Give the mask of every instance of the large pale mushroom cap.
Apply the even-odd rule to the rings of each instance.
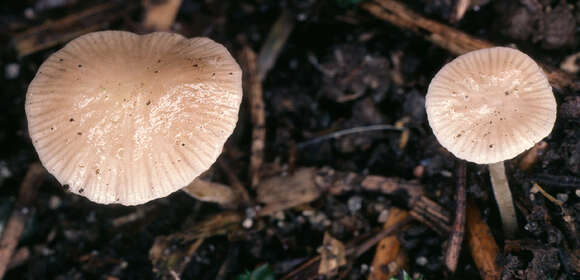
[[[431,81],[426,98],[426,108],[430,125],[438,141],[456,157],[480,164],[494,163],[510,159],[530,148],[551,132],[556,119],[556,104],[552,89],[542,69],[527,55],[517,50],[503,47],[496,47],[474,51],[458,57],[443,67]]]
[[[104,31],[84,35],[72,41],[48,58],[42,65],[29,87],[26,98],[26,111],[30,135],[42,163],[69,190],[99,203],[141,204],[156,198],[163,197],[187,185],[214,163],[236,124],[242,95],[241,82],[241,71],[237,63],[223,46],[207,38],[187,39],[177,34],[156,33],[140,36],[129,32],[115,31]]]

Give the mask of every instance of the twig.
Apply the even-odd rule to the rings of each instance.
[[[263,44],[257,59],[257,74],[260,80],[264,80],[267,74],[273,66],[278,57],[294,26],[294,15],[287,9],[285,9],[271,29],[269,34],[264,44]]]
[[[242,184],[238,178],[227,164],[222,160],[218,160],[218,164],[221,170],[225,173],[228,178],[229,181],[232,188],[239,198],[241,202],[246,204],[250,204],[251,200],[250,196],[248,192],[244,186]]]
[[[455,273],[456,270],[465,232],[465,219],[466,197],[466,168],[464,160],[458,160],[457,167],[457,202],[455,220],[445,257],[445,262],[448,269],[451,273]]]
[[[573,216],[571,214],[565,206],[564,208],[564,202],[561,201],[555,198],[547,192],[539,185],[535,182],[530,192],[535,193],[539,191],[544,197],[559,207],[562,212],[562,218],[571,237],[574,247],[580,246],[580,242]]]
[[[404,5],[394,0],[375,0],[362,3],[362,8],[375,16],[401,28],[410,30],[422,36],[427,40],[443,48],[456,55],[460,55],[474,50],[493,47],[495,45],[490,42],[476,38],[470,35],[451,27],[445,25],[433,20],[428,19],[413,11]],[[550,81],[551,85],[559,89],[569,88],[573,90],[580,90],[580,82],[564,71],[540,63]]]
[[[480,273],[482,279],[487,280],[496,280],[500,278],[501,268],[496,264],[496,259],[500,253],[499,248],[494,238],[488,225],[483,220],[480,214],[479,210],[475,201],[470,201],[467,206],[466,214],[467,218],[467,239],[472,257]]]
[[[379,231],[370,238],[361,243],[361,244],[350,246],[346,251],[347,256],[354,258],[358,258],[380,241],[386,237],[394,233],[412,220],[409,216],[400,221]],[[303,264],[280,279],[283,280],[301,280],[314,279],[318,276],[317,271],[320,261],[320,256],[316,256],[307,261]]]
[[[334,139],[347,135],[351,134],[362,133],[373,131],[378,131],[382,130],[391,131],[402,131],[404,128],[398,128],[394,126],[390,125],[371,125],[369,126],[357,127],[336,131],[329,134],[318,137],[302,142],[296,144],[297,148],[301,149],[308,146],[322,142],[327,140]]]
[[[244,72],[244,92],[248,95],[250,109],[251,119],[253,127],[252,134],[251,155],[249,169],[249,175],[251,187],[254,188],[258,185],[260,178],[260,170],[264,160],[264,153],[266,133],[265,126],[265,110],[262,92],[262,84],[258,72],[258,68],[256,62],[256,55],[250,47],[247,46],[243,48],[240,57],[240,63]]]
[[[580,177],[570,176],[559,175],[545,174],[538,174],[534,176],[533,175],[532,179],[537,182],[548,186],[565,189],[572,188],[580,189]]]
[[[38,163],[33,163],[30,166],[24,179],[21,184],[19,194],[15,206],[3,232],[0,242],[0,279],[3,277],[7,267],[12,257],[21,235],[25,228],[29,216],[33,209],[31,209],[33,203],[36,198],[38,189],[43,181],[45,173],[45,169]]]
[[[66,42],[83,34],[105,28],[110,23],[121,18],[125,13],[129,13],[136,9],[139,5],[135,0],[123,2],[114,1],[101,4],[53,21],[47,21],[41,25],[33,27],[19,34],[15,35],[12,43],[20,56],[25,56],[57,45]]]

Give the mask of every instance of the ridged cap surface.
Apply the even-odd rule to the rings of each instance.
[[[242,94],[240,68],[225,47],[207,38],[188,39],[176,34],[159,32],[140,36],[129,32],[117,31],[103,31],[86,34],[72,41],[51,56],[42,64],[28,89],[25,106],[30,136],[42,163],[69,190],[99,203],[141,204],[169,194],[187,185],[213,164],[236,125]]]
[[[513,158],[549,135],[555,123],[557,106],[551,87],[542,69],[527,55],[517,50],[503,47],[497,47],[470,52],[458,57],[443,67],[431,81],[426,98],[426,107],[429,123],[438,141],[456,157],[480,164],[494,163]]]

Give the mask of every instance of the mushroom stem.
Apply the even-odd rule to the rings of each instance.
[[[517,220],[515,210],[511,193],[505,171],[504,162],[500,162],[491,164],[488,165],[493,191],[499,210],[503,226],[504,234],[507,238],[512,238],[515,234],[517,230]]]

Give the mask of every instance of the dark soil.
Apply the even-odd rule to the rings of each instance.
[[[278,16],[285,10],[293,12],[296,24],[279,57],[263,83],[267,133],[265,156],[267,176],[277,176],[288,168],[329,166],[335,170],[420,181],[429,197],[453,213],[455,208],[454,157],[440,146],[427,123],[424,105],[427,87],[432,77],[453,55],[416,35],[375,18],[359,8],[356,0],[252,1],[203,1],[183,0],[173,30],[187,37],[207,36],[223,44],[235,55],[246,44],[258,52]],[[200,202],[181,192],[135,207],[95,204],[82,197],[67,193],[52,176],[44,182],[35,203],[35,211],[18,246],[30,248],[30,257],[22,264],[9,270],[5,279],[152,279],[168,275],[152,263],[148,255],[156,237],[174,234],[224,210],[215,204]],[[468,163],[468,197],[476,200],[502,251],[496,260],[504,269],[502,279],[580,279],[580,245],[564,219],[567,213],[576,229],[580,227],[580,101],[577,92],[555,90],[559,113],[556,125],[538,162],[528,171],[520,171],[517,158],[506,163],[512,190],[518,206],[521,229],[514,249],[505,250],[500,220],[485,167]],[[345,243],[380,229],[379,214],[393,205],[405,205],[395,197],[359,192],[336,196],[326,195],[308,205],[286,210],[272,217],[254,218],[252,227],[239,227],[233,232],[207,238],[186,263],[181,279],[215,279],[227,261],[225,279],[232,279],[263,264],[269,264],[278,279],[317,254],[325,231]],[[40,64],[62,45],[19,57],[11,42],[15,35],[44,22],[64,17],[100,3],[96,0],[78,1],[25,0],[0,2],[0,228],[9,216],[23,178],[29,165],[38,159],[28,136],[24,107],[25,93]],[[461,21],[455,26],[448,21],[455,0],[415,0],[405,3],[418,13],[499,45],[514,45],[539,61],[558,67],[566,57],[578,52],[580,2],[543,0],[475,1]],[[443,262],[447,238],[417,221],[397,234],[409,258],[406,270],[410,275],[433,279],[450,277]],[[248,108],[243,104],[238,128],[226,146],[227,152],[221,157],[247,187],[251,127]],[[377,131],[354,134],[306,145],[300,143],[337,130],[379,124],[393,124],[406,118],[411,137],[402,150],[399,145],[400,132]],[[350,260],[343,276],[348,279],[367,279],[374,252],[373,248],[357,259]],[[110,23],[108,28],[143,33],[139,26],[142,12],[140,8]],[[463,250],[455,277],[459,279],[480,279],[468,250]],[[538,193],[530,193],[534,181],[563,203],[561,208]],[[117,227],[114,220],[141,210],[148,213],[135,221]],[[228,184],[227,176],[217,169],[212,180]],[[239,213],[249,215],[243,207]]]

